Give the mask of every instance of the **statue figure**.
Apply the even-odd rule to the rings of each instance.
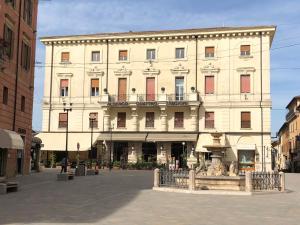
[[[196,168],[195,173],[196,175],[205,176],[206,174],[206,167],[205,163],[203,159],[201,159],[199,163],[199,166]]]
[[[237,170],[236,163],[233,161],[232,161],[229,168],[229,176],[237,176]]]

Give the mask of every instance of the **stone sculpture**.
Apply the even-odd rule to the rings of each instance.
[[[232,161],[229,168],[229,176],[237,176],[237,171],[236,162]]]

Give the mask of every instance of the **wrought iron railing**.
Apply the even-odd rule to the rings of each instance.
[[[113,103],[117,103],[128,102],[128,95],[124,94],[122,95],[109,95],[109,102]]]
[[[295,113],[295,111],[294,110],[290,110],[286,115],[286,120],[288,121],[292,118],[294,117]]]
[[[168,94],[167,97],[167,101],[188,101],[188,99],[189,95],[187,94]]]
[[[150,102],[157,101],[158,99],[158,95],[154,94],[138,94],[138,101],[141,102]]]
[[[181,169],[175,170],[161,169],[159,175],[159,186],[162,187],[169,187],[186,189],[188,188],[189,172],[188,170],[183,170]]]
[[[273,172],[253,172],[251,173],[252,177],[252,184],[253,190],[281,190],[281,174]]]

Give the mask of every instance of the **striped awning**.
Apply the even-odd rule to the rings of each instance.
[[[15,149],[22,149],[24,148],[24,144],[22,139],[20,135],[13,131],[8,130],[0,128],[0,148]]]

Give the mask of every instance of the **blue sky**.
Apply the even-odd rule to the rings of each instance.
[[[102,0],[40,0],[38,19],[38,37],[44,36],[112,32],[168,29],[195,28],[224,26],[270,25],[278,25],[271,53],[271,88],[273,105],[272,114],[272,134],[274,135],[283,123],[286,112],[285,107],[292,97],[300,94],[300,67],[299,63],[300,37],[300,0],[294,0],[216,0]],[[41,131],[42,119],[42,105],[44,68],[35,68],[35,91],[33,125],[33,129]],[[44,46],[37,40],[36,61],[44,63]]]

